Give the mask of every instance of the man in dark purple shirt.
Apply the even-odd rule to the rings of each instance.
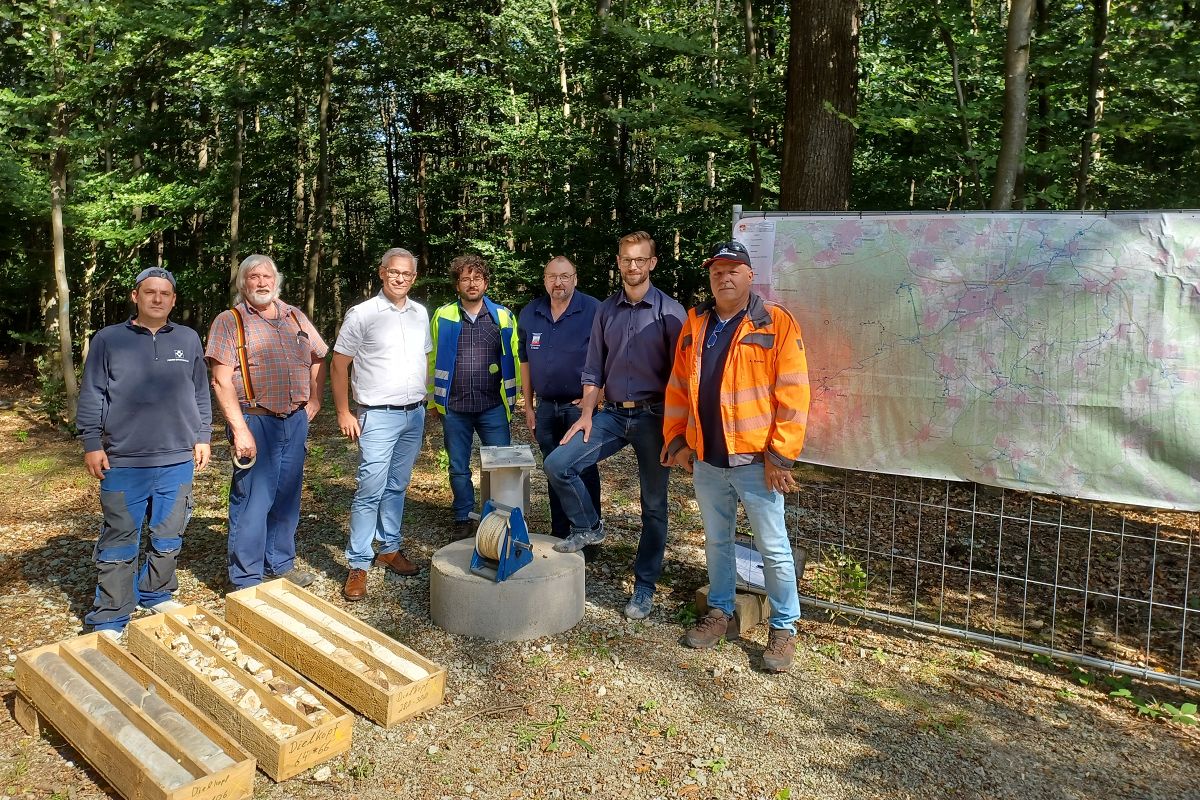
[[[663,401],[677,339],[686,314],[682,306],[650,283],[650,275],[656,265],[655,243],[648,233],[640,231],[620,237],[617,263],[622,277],[622,288],[600,305],[594,320],[582,376],[583,390],[579,419],[567,431],[558,448],[543,461],[548,480],[558,496],[571,525],[571,536],[554,547],[561,552],[574,552],[605,539],[604,524],[593,507],[580,473],[631,444],[635,450],[640,481],[642,530],[634,566],[634,592],[623,613],[631,619],[643,619],[651,613],[656,585],[661,571],[667,535],[667,492],[670,470],[658,462],[663,442]],[[602,388],[607,404],[599,414],[594,414]]]

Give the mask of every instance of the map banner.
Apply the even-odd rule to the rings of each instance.
[[[1200,511],[1200,214],[1187,212],[1133,212],[1129,213],[1006,213],[831,215],[746,214],[734,222],[734,237],[752,246],[756,289],[790,309],[802,326],[814,399],[802,460],[817,464],[905,475],[967,481],[1074,497]]]

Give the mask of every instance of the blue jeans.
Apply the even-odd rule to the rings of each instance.
[[[570,426],[581,417],[579,406],[568,401],[558,402],[539,398],[535,411],[536,417],[535,437],[544,460],[559,447],[559,442]],[[551,486],[548,492],[551,516],[551,534],[559,538],[566,538],[570,533],[570,522],[564,510],[557,491]],[[580,476],[587,490],[598,519],[601,506],[601,489],[598,468],[594,465],[581,471]]]
[[[123,630],[138,605],[147,607],[170,598],[177,589],[176,567],[184,530],[191,516],[194,463],[190,460],[178,464],[156,467],[117,467],[106,470],[100,486],[104,522],[93,555],[98,574],[93,606],[83,621],[98,630]],[[145,560],[139,568],[138,561],[142,527],[149,511],[149,535]]]
[[[453,495],[453,513],[456,522],[468,520],[468,514],[475,509],[475,499],[470,468],[474,434],[478,433],[482,446],[507,446],[511,444],[511,434],[506,409],[502,404],[482,412],[458,412],[447,409],[443,419],[443,429],[444,445],[448,455],[450,483]]]
[[[667,536],[667,495],[670,471],[659,462],[663,441],[663,405],[659,403],[642,403],[637,408],[627,409],[610,406],[594,416],[589,441],[584,442],[582,433],[578,433],[564,445],[559,446],[543,463],[549,484],[558,495],[573,532],[594,529],[601,521],[582,477],[583,472],[631,444],[637,457],[640,488],[642,530],[634,565],[635,587],[654,591],[661,572]]]
[[[346,556],[350,569],[368,569],[374,557],[373,540],[381,542],[379,553],[386,554],[396,552],[401,547],[403,514],[406,492],[423,437],[425,412],[424,405],[410,411],[385,409],[358,409],[358,420],[361,431],[359,440],[360,460],[357,476],[357,488],[350,510],[350,533]]]
[[[801,617],[793,555],[785,524],[785,496],[766,487],[764,467],[762,463],[722,469],[697,460],[694,465],[694,489],[705,527],[705,551],[710,584],[707,604],[732,615],[735,607],[736,564],[734,541],[738,500],[742,502],[753,532],[755,547],[762,556],[766,591],[770,602],[770,627],[795,632],[795,623]]]
[[[295,553],[295,533],[299,519],[302,482],[309,422],[306,412],[302,409],[284,419],[263,415],[243,415],[256,444],[256,462],[248,469],[234,468],[229,498],[228,574],[230,582],[236,590],[257,585],[265,578],[283,575],[293,568]]]

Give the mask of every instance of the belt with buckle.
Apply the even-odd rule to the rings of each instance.
[[[629,409],[643,407],[648,407],[654,404],[663,402],[663,397],[659,396],[642,400],[632,401],[622,401],[614,402],[611,404],[618,408]]]
[[[377,405],[363,405],[359,407],[363,410],[379,410],[402,411],[411,411],[415,410],[423,405],[425,401],[417,401],[412,403],[403,405],[393,405],[389,404]]]
[[[288,412],[275,412],[260,406],[245,407],[241,409],[243,414],[268,416],[280,419],[286,419],[305,408],[307,404],[306,402],[300,404],[294,409]]]

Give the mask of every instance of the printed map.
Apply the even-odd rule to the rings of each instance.
[[[790,308],[803,328],[814,399],[803,459],[814,463],[897,474],[963,480],[1077,497],[1181,509],[1200,508],[1200,213],[1139,213],[1121,214],[989,214],[746,216],[734,224],[734,236],[750,246],[760,291]]]

